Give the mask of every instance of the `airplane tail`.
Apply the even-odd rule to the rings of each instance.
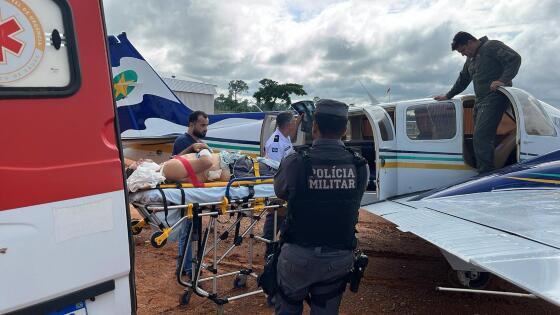
[[[139,139],[169,137],[184,133],[188,122],[188,116],[193,110],[178,98],[157,73],[134,47],[124,32],[119,35],[108,37],[113,76],[113,90],[115,97],[122,139]],[[221,129],[263,119],[265,113],[259,112],[243,113],[209,115],[210,126],[208,130]]]

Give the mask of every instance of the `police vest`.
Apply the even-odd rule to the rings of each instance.
[[[282,236],[284,242],[297,244],[306,247],[315,247],[322,246],[340,249],[352,249],[356,247],[355,228],[358,218],[358,212],[366,181],[366,171],[362,169],[367,163],[363,157],[349,149],[335,157],[328,158],[316,156],[307,149],[298,150],[299,158],[303,163],[305,170],[304,176],[297,181],[295,193],[291,195],[288,201],[287,221]]]

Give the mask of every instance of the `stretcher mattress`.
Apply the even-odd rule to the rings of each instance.
[[[226,187],[212,187],[208,188],[167,188],[163,189],[168,205],[177,205],[181,204],[182,198],[180,190],[182,189],[185,194],[185,203],[201,203],[218,202],[222,201],[226,191]],[[162,204],[163,202],[162,196],[159,190],[155,189],[152,189],[133,193],[129,194],[130,202],[145,205],[154,204]],[[274,197],[275,195],[273,184],[260,184],[253,186],[254,190],[254,197]],[[249,187],[230,187],[229,189],[231,199],[240,199],[249,196]]]
[[[226,187],[213,187],[209,188],[167,188],[163,189],[168,205],[180,205],[182,200],[180,189],[185,192],[185,203],[198,203],[221,202],[226,192]],[[131,203],[143,206],[154,205],[161,205],[163,201],[162,195],[158,189],[152,189],[148,190],[140,191],[134,193],[130,193],[129,198]],[[178,209],[170,209],[166,217],[164,211],[159,211],[153,214],[162,222],[166,222],[170,226],[178,222],[181,217],[181,211]],[[254,186],[254,197],[275,197],[274,188],[272,184],[260,184]],[[233,199],[240,199],[249,196],[249,188],[245,186],[239,187],[230,187],[230,197]],[[178,240],[181,228],[171,230],[172,231],[168,238],[168,242],[175,242]]]

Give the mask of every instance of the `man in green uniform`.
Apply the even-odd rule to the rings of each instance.
[[[521,58],[519,54],[502,42],[495,40],[488,40],[487,36],[477,39],[467,32],[459,32],[453,37],[452,51],[456,51],[467,57],[465,64],[455,84],[447,94],[434,97],[438,101],[447,100],[464,91],[471,81],[473,82],[476,99],[473,113],[474,125],[473,143],[477,167],[479,174],[494,170],[494,140],[497,128],[506,109],[507,103],[507,97],[496,90],[501,86],[512,86],[512,80],[516,75],[521,64]]]

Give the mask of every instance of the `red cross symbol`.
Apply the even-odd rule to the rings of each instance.
[[[14,54],[18,55],[22,52],[24,45],[22,42],[12,37],[23,29],[22,28],[14,17],[2,21],[0,16],[0,63],[5,63],[5,51],[9,51]]]

